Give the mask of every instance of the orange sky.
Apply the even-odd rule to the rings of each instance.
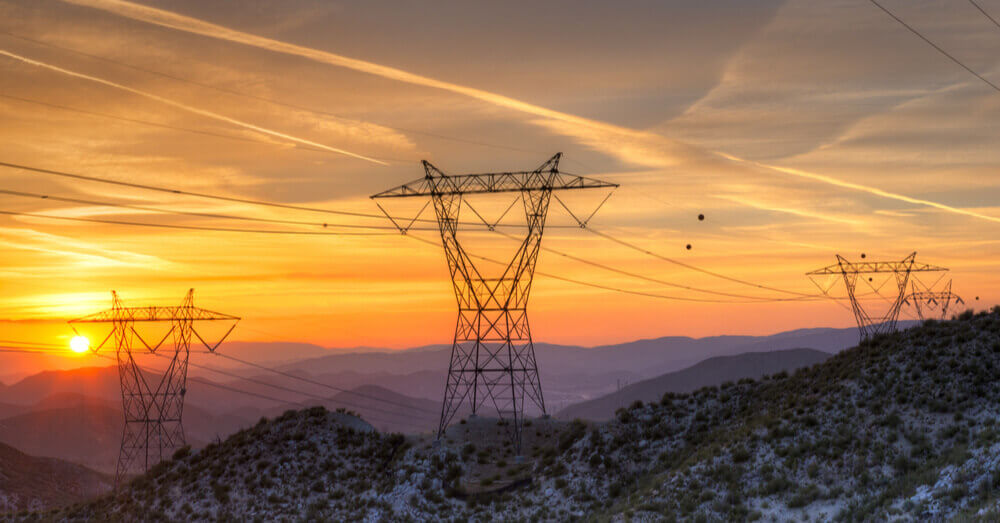
[[[868,4],[855,2],[696,2],[607,5],[600,2],[491,5],[382,3],[344,4],[304,0],[234,7],[225,2],[130,2],[109,0],[0,2],[0,161],[190,191],[365,213],[379,212],[366,196],[422,176],[421,158],[451,173],[530,169],[562,150],[562,169],[622,184],[591,223],[597,229],[668,257],[734,277],[798,292],[815,292],[803,273],[834,262],[834,254],[896,260],[916,249],[921,260],[950,267],[955,291],[979,309],[1000,302],[997,268],[1000,182],[1000,96]],[[235,339],[304,341],[327,346],[409,346],[450,341],[456,308],[441,250],[401,236],[296,236],[158,229],[17,216],[0,217],[0,338],[57,343],[68,341],[64,320],[109,307],[112,288],[130,305],[175,304],[194,286],[197,305],[245,317]],[[798,327],[852,325],[851,314],[833,302],[693,303],[597,289],[538,275],[531,297],[531,324],[535,340],[590,345],[666,335],[765,334]],[[383,221],[213,201],[0,168],[0,189],[191,212],[360,225],[388,225]],[[1000,31],[963,2],[891,2],[886,4],[986,77],[999,78]],[[716,291],[766,297],[784,296],[683,269],[573,227],[549,228],[543,245],[601,264],[665,281]],[[179,225],[315,231],[317,226],[265,224],[0,195],[0,211]],[[707,298],[714,296],[657,284],[544,252],[537,270],[586,282],[661,295]],[[468,237],[493,254],[513,243],[482,231]],[[570,207],[590,210],[605,194],[568,196]],[[553,204],[549,225],[573,226],[573,219]],[[1000,14],[1000,2],[983,3]],[[412,233],[433,240],[435,231]]]

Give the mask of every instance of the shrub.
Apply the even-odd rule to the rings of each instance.
[[[190,445],[185,445],[177,450],[173,455],[172,459],[176,461],[184,459],[191,454],[191,449]]]

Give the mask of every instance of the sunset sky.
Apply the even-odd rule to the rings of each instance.
[[[669,258],[735,278],[801,293],[818,292],[804,273],[835,262],[834,255],[892,261],[917,250],[919,260],[951,268],[955,291],[977,309],[1000,302],[1000,93],[952,62],[867,0],[759,2],[350,2],[306,0],[244,2],[77,0],[0,1],[0,162],[201,193],[363,213],[380,212],[367,196],[423,176],[422,158],[448,173],[530,170],[561,150],[561,170],[622,184],[592,220],[593,228]],[[177,304],[193,286],[196,305],[244,317],[234,336],[238,340],[308,342],[333,347],[370,346],[403,347],[451,341],[456,304],[441,249],[386,230],[259,223],[55,201],[53,197],[233,216],[386,227],[386,220],[305,212],[195,198],[0,167],[0,190],[49,195],[48,200],[0,193],[0,211],[213,228],[369,232],[368,236],[281,235],[150,228],[10,215],[0,216],[0,330],[4,339],[68,344],[67,320],[109,307],[112,288],[130,305]],[[535,341],[590,345],[669,335],[764,334],[802,327],[854,325],[851,313],[830,300],[736,303],[694,302],[618,292],[555,279],[547,275],[661,296],[747,302],[650,282],[545,251],[541,255],[529,309]],[[984,77],[1000,84],[1000,29],[966,0],[882,1],[884,6]],[[769,298],[790,296],[699,273],[644,254],[581,229],[560,206],[552,204],[544,247],[657,280],[719,292]],[[511,240],[481,230],[468,236],[492,254],[513,247]],[[579,193],[565,202],[591,211],[606,193]],[[983,8],[1000,18],[1000,0],[978,0]],[[437,242],[435,230],[410,233]]]

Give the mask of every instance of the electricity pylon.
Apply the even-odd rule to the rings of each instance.
[[[937,319],[945,319],[952,303],[959,304],[965,304],[960,296],[952,292],[952,280],[949,280],[944,286],[942,291],[933,291],[928,287],[922,285],[915,281],[911,285],[912,292],[905,298],[905,302],[913,306],[921,320],[933,317]]]
[[[111,330],[101,343],[90,348],[96,352],[112,341],[115,348],[122,395],[122,402],[125,421],[115,479],[116,488],[126,475],[137,470],[146,470],[185,444],[182,419],[190,346],[195,337],[212,353],[233,330],[240,318],[199,308],[193,307],[193,289],[190,289],[180,307],[124,307],[116,292],[112,291],[112,308],[68,322],[75,329],[82,324],[111,323]],[[168,364],[162,376],[156,376],[142,369],[135,361],[135,353],[141,351],[156,354],[162,349]],[[204,321],[233,321],[232,325],[221,338],[211,344],[195,329],[195,323]],[[158,333],[151,339],[145,339],[136,325],[150,322],[169,322],[169,328],[161,338]]]
[[[438,433],[440,437],[464,402],[468,401],[474,415],[490,401],[501,421],[511,424],[511,437],[519,452],[526,394],[544,415],[546,411],[527,315],[527,304],[551,196],[555,190],[614,188],[616,184],[558,172],[560,152],[533,171],[454,175],[447,175],[424,160],[425,178],[373,195],[372,199],[431,196],[459,311],[446,383]],[[470,194],[518,192],[512,206],[521,201],[525,213],[527,233],[513,257],[499,277],[485,277],[458,239],[460,209],[464,203],[492,231],[498,224],[486,222],[464,196]]]
[[[827,295],[837,280],[825,287],[815,281],[818,276],[842,276],[859,330],[861,341],[879,335],[895,331],[901,307],[906,297],[906,290],[911,277],[914,273],[947,271],[946,268],[915,262],[915,251],[901,261],[895,262],[851,262],[837,254],[837,263],[806,274]],[[871,288],[873,294],[886,301],[889,306],[884,314],[878,314],[865,310],[857,293],[857,285],[860,280]],[[865,278],[864,275],[872,275],[890,273],[896,285],[894,294],[889,298],[882,296],[880,290],[888,281],[876,285],[872,283],[872,277]]]

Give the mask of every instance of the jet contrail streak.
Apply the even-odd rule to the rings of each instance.
[[[696,149],[658,134],[636,130],[557,111],[484,90],[452,83],[412,73],[399,69],[247,33],[176,13],[121,0],[62,0],[68,3],[90,7],[135,20],[189,33],[310,59],[317,62],[350,69],[406,83],[439,89],[470,97],[498,106],[596,131],[605,134],[591,137],[590,143],[602,143],[606,150],[624,138],[637,145],[656,144],[654,155],[660,156],[658,164],[676,164],[676,158],[667,158],[679,152],[699,152],[706,157],[715,157],[788,175],[792,175],[843,188],[864,192],[885,198],[929,207],[993,222],[1000,222],[998,218],[926,200],[913,198],[872,187],[839,180],[829,176],[755,162],[723,153]]]
[[[169,11],[121,0],[63,0],[64,2],[106,11],[124,17],[176,30],[304,58],[321,63],[350,69],[406,83],[439,89],[463,95],[499,106],[542,117],[638,137],[647,133],[564,113],[491,92],[431,78],[395,68],[247,33]]]
[[[382,165],[389,165],[385,162],[341,149],[336,148],[276,131],[182,103],[111,81],[82,73],[77,72],[19,55],[0,49],[0,55],[29,64],[74,77],[83,79],[121,90],[199,115],[228,123],[264,134],[359,159]]]
[[[934,208],[993,222],[1000,223],[1000,217],[986,215],[965,209],[955,207],[928,200],[916,198],[838,179],[828,176],[795,169],[758,163],[722,154],[725,158],[790,175],[813,180],[844,188],[865,192],[881,197]]]

